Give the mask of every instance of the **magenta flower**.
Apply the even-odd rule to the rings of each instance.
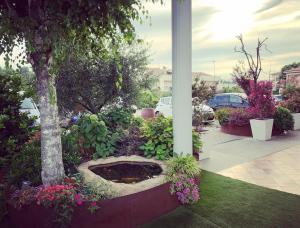
[[[97,203],[93,201],[94,202],[91,202],[90,206],[94,207],[97,206]]]
[[[82,205],[83,202],[81,197],[80,193],[77,193],[75,196],[75,200],[77,204],[78,205]]]

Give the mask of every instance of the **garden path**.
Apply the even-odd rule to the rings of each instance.
[[[290,132],[286,135],[273,137],[270,141],[258,141],[248,137],[233,136],[222,133],[217,125],[207,128],[208,131],[202,133],[202,139],[204,143],[203,150],[208,151],[211,158],[200,161],[201,168],[207,170],[237,179],[262,186],[280,190],[300,195],[300,131],[296,131]]]

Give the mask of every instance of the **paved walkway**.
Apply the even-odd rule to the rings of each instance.
[[[204,143],[203,150],[210,153],[210,158],[202,161],[200,161],[201,168],[230,177],[251,183],[300,195],[300,131],[291,132],[286,135],[274,137],[269,141],[264,142],[251,139],[253,138],[233,136],[226,134],[220,132],[218,126],[208,128],[208,131],[202,134],[202,139]]]

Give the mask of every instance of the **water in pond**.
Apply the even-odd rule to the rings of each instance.
[[[109,180],[118,183],[135,183],[140,182],[144,180],[149,179],[160,174],[162,170],[160,166],[154,163],[129,162],[119,162],[117,163],[112,163],[108,164],[89,167],[91,171],[107,180]]]

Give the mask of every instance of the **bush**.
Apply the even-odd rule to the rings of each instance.
[[[120,156],[127,155],[125,156],[134,155],[142,155],[143,153],[140,148],[145,142],[145,140],[142,134],[140,127],[134,126],[132,126],[126,131],[119,141],[117,145],[117,149],[115,155]]]
[[[128,129],[130,125],[131,125],[133,120],[133,116],[134,110],[130,108],[123,108],[125,107],[120,108],[116,107],[113,107],[103,112],[99,114],[98,113],[98,117],[103,120],[108,128],[112,131],[113,131],[118,128],[127,129]]]
[[[21,103],[25,96],[21,96],[19,92],[21,91],[21,79],[18,75],[6,73],[0,73],[0,138],[0,156],[12,155],[14,153],[20,151],[21,146],[26,142],[32,134],[34,130],[31,126],[33,125],[34,119],[27,116],[28,114],[20,113],[20,109]]]
[[[158,95],[154,93],[149,90],[145,90],[140,92],[138,100],[138,108],[155,108],[159,100],[159,96]]]
[[[250,114],[255,118],[261,118],[259,119],[269,118],[273,116],[275,112],[276,108],[275,107],[275,103],[274,99],[272,95],[272,83],[268,81],[259,81],[255,87],[254,83],[251,83],[251,92],[248,98],[250,106],[249,109]]]
[[[231,109],[229,108],[222,108],[224,109],[220,109],[215,112],[215,116],[218,121],[219,121],[220,125],[224,125],[224,124],[228,123],[230,115]]]
[[[140,149],[144,151],[144,155],[147,157],[151,157],[155,156],[157,159],[162,160],[169,158],[173,153],[173,136],[172,119],[170,118],[166,118],[162,116],[158,116],[157,118],[147,121],[142,131],[147,141],[145,144],[140,147]]]
[[[62,145],[63,158],[64,168],[67,175],[76,173],[77,171],[76,167],[80,164],[82,156],[80,152],[79,137],[79,130],[77,125],[73,125],[69,130],[64,130],[61,135]]]
[[[293,113],[300,113],[300,87],[298,87],[295,85],[287,85],[287,87],[283,90],[282,95],[284,99],[284,100],[280,105],[285,108],[286,108],[292,112]]]
[[[199,196],[199,190],[194,178],[200,176],[200,171],[199,164],[193,156],[189,156],[183,157],[184,156],[179,156],[173,158],[168,161],[167,166],[166,180],[171,182],[170,189],[171,194],[176,194],[179,201],[183,204],[193,203],[198,201],[200,197]]]
[[[8,177],[9,183],[18,186],[22,185],[22,181],[30,181],[34,185],[38,185],[42,183],[41,178],[41,148],[40,141],[36,140],[30,142],[23,145],[19,153],[17,153],[12,157],[10,167],[10,171]]]
[[[250,123],[250,119],[252,119],[251,111],[250,113],[248,110],[249,109],[231,109],[230,112],[228,122],[231,125],[243,126],[248,124]]]
[[[145,157],[155,157],[160,160],[163,160],[173,156],[173,135],[172,118],[166,118],[161,115],[153,119],[147,121],[142,129],[143,136],[145,137],[146,142],[140,148],[144,153]],[[202,145],[199,134],[193,131],[193,150],[200,151]]]
[[[293,117],[288,109],[281,107],[277,107],[276,111],[274,115],[274,124],[277,129],[286,131],[291,130],[293,130],[294,126],[294,121]]]
[[[166,177],[167,181],[172,181],[174,177],[175,177],[179,174],[183,174],[187,176],[189,178],[191,178],[199,176],[201,171],[197,160],[192,156],[178,156],[171,158],[167,163],[167,170]]]
[[[110,132],[107,128],[104,121],[98,118],[97,115],[85,115],[80,119],[78,123],[79,129],[79,136],[82,141],[83,149],[89,149],[93,154],[94,159],[110,156],[109,155],[113,154],[116,148],[116,144],[120,137],[120,133],[116,130],[116,132]]]

